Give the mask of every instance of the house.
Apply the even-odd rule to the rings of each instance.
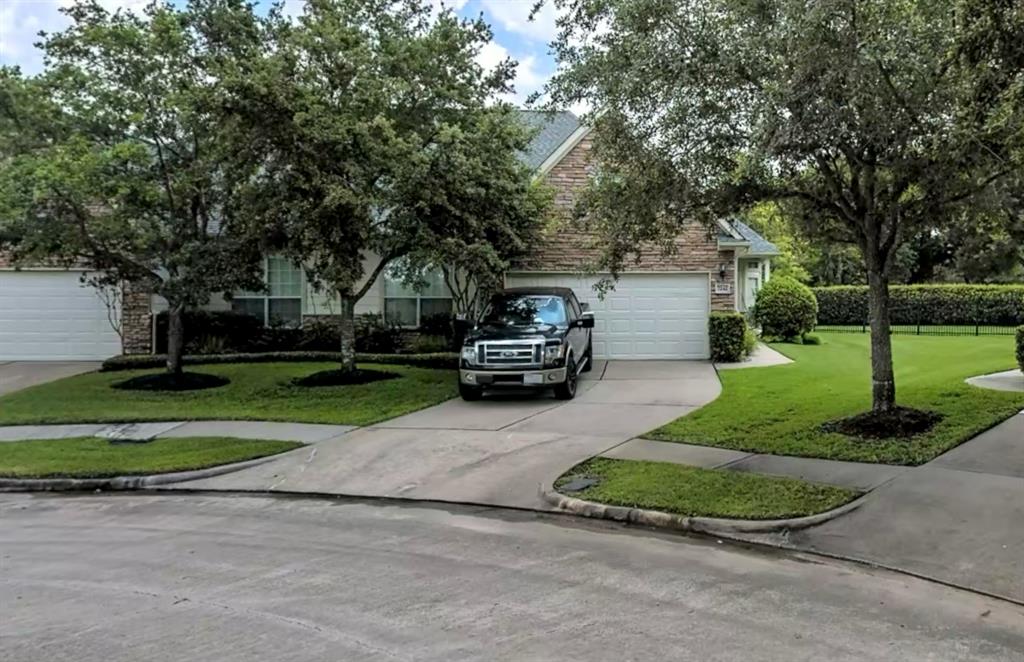
[[[601,299],[592,288],[601,276],[582,276],[599,252],[595,237],[563,229],[546,237],[532,254],[505,276],[507,286],[555,285],[572,287],[583,301],[589,302],[596,315],[594,358],[641,359],[700,359],[709,357],[707,318],[711,310],[748,310],[760,286],[770,278],[772,257],[778,254],[777,248],[740,220],[722,220],[711,230],[694,222],[677,236],[675,253],[666,257],[659,249],[641,249],[641,261],[622,274],[614,289]],[[163,308],[162,301],[145,293],[129,292],[112,305],[80,282],[82,272],[41,268],[16,270],[0,256],[0,360],[95,360],[119,353],[146,353],[153,350],[153,316]],[[567,212],[573,204],[574,194],[588,179],[591,131],[572,114],[523,111],[524,120],[539,130],[522,159],[554,188],[556,212]],[[302,270],[281,257],[265,258],[266,293],[237,293],[231,301],[215,300],[210,309],[232,309],[264,319],[298,323],[306,317],[336,314],[338,307],[334,298],[307,286]],[[439,275],[422,290],[414,291],[383,274],[356,307],[356,313],[383,313],[388,320],[415,327],[425,315],[451,311],[451,298]],[[376,258],[366,256],[367,267],[372,267]]]

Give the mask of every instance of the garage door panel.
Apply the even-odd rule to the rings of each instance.
[[[92,287],[81,284],[81,272],[55,271],[0,271],[0,360],[89,360],[102,359],[121,353],[120,338],[110,323],[106,304]]]
[[[507,281],[509,286],[563,286],[572,288],[582,302],[588,303],[595,314],[594,351],[596,358],[628,359],[695,359],[708,357],[707,320],[709,308],[709,280],[707,274],[625,274],[616,284],[616,289],[600,299],[592,287],[600,278],[583,278],[569,274],[509,274]]]

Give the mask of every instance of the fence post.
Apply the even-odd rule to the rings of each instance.
[[[980,336],[980,326],[977,322],[976,325],[976,336]]]
[[[916,331],[916,335],[920,336],[921,334],[921,325],[919,321],[917,324]]]

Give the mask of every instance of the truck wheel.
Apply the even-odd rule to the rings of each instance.
[[[462,399],[466,401],[477,401],[481,399],[483,391],[482,387],[476,386],[472,386],[460,383],[459,386],[459,392]]]
[[[577,388],[577,382],[578,378],[577,374],[576,361],[570,356],[567,368],[567,373],[566,380],[562,383],[558,384],[554,386],[554,392],[556,399],[563,400],[571,400],[575,397]]]
[[[582,369],[582,372],[590,372],[593,367],[593,355],[592,338],[589,338],[587,348],[585,352],[584,357],[586,361]]]

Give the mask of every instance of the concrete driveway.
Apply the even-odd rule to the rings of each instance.
[[[95,370],[101,366],[100,362],[56,362],[0,361],[0,396],[5,394],[35,385],[78,374]]]
[[[269,463],[245,471],[206,480],[180,484],[184,488],[195,488],[347,493],[352,495],[393,496],[531,508],[548,507],[538,498],[538,487],[580,462],[699,408],[719,396],[721,386],[711,363],[680,361],[611,362],[599,362],[581,383],[576,399],[565,404],[548,395],[496,395],[474,403],[454,400],[291,453]]]

